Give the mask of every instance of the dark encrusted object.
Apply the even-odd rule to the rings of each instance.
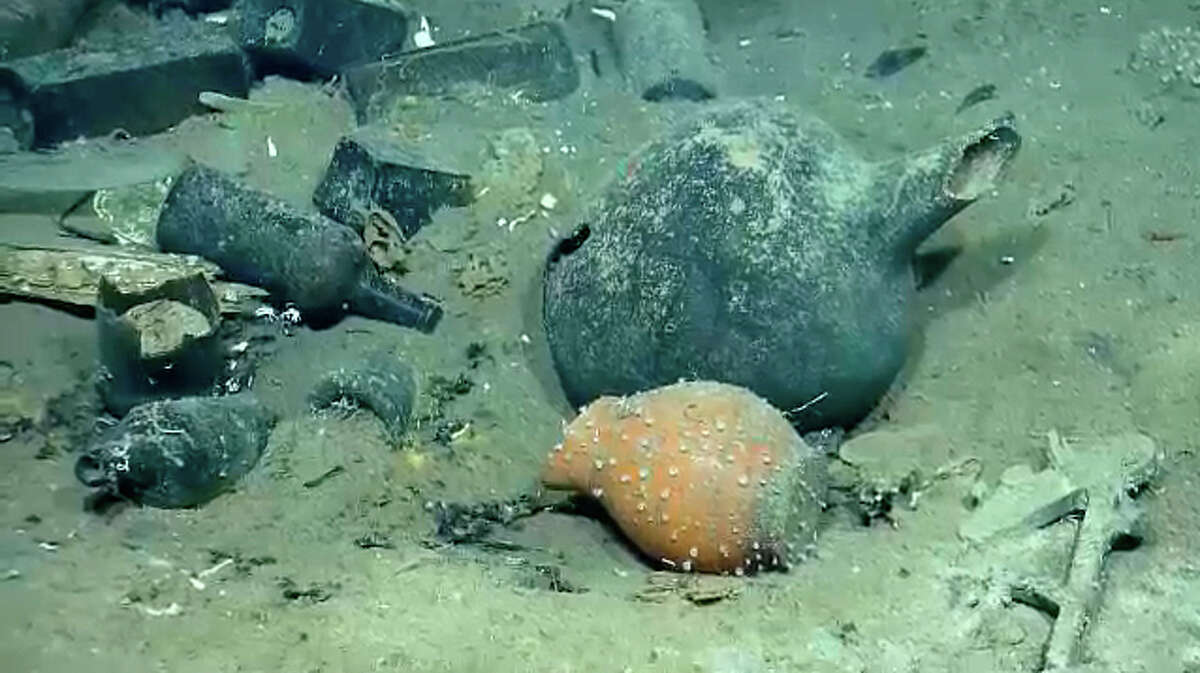
[[[172,10],[179,10],[193,15],[220,11],[228,9],[234,4],[232,0],[144,0],[143,4],[147,5],[148,9],[160,16]]]
[[[101,278],[96,314],[102,376],[97,386],[108,410],[120,418],[136,405],[158,399],[210,393],[224,366],[224,356],[219,335],[221,317],[218,299],[203,275],[197,274],[168,280],[148,290],[123,289],[106,278]]]
[[[65,46],[74,36],[80,17],[96,4],[96,0],[4,0],[0,5],[0,60],[16,59]]]
[[[621,6],[618,21],[614,24],[613,33],[622,70],[636,94],[649,101],[656,102],[675,100],[701,101],[715,97],[717,90],[715,68],[706,55],[706,37],[700,9],[695,0],[630,0]]]
[[[167,196],[157,227],[157,243],[164,252],[197,254],[219,264],[231,279],[265,288],[282,301],[294,303],[301,312],[319,314],[337,311],[356,286],[368,261],[361,242],[352,230],[328,219],[303,212],[277,198],[251,188],[226,174],[195,164],[182,173]]]
[[[508,526],[521,519],[526,518],[546,508],[536,497],[525,495],[505,501],[495,501],[468,503],[433,501],[427,503],[426,508],[433,513],[435,524],[435,533],[438,539],[455,544],[479,543],[487,539],[496,526]]]
[[[361,220],[355,215],[362,210],[376,207],[391,215],[405,238],[410,238],[429,220],[433,212],[444,206],[462,207],[471,204],[473,196],[470,176],[461,171],[444,166],[405,147],[385,129],[368,125],[342,138],[337,145],[323,179],[315,191],[313,199],[319,210],[331,218],[350,225]]]
[[[106,135],[119,130],[136,136],[161,132],[187,117],[205,111],[197,98],[202,91],[213,91],[244,98],[249,90],[249,72],[242,52],[222,29],[195,22],[169,22],[152,31],[132,34],[127,42],[103,51],[71,47],[0,64],[0,104],[17,106],[32,116],[32,140],[35,147],[47,147],[66,140]]]
[[[360,406],[371,410],[383,423],[392,442],[399,442],[407,432],[415,401],[416,386],[412,369],[409,365],[389,352],[381,351],[369,355],[358,364],[339,368],[329,372],[320,379],[308,397],[313,410],[322,410],[342,401],[354,407]]]
[[[276,415],[249,393],[226,397],[201,397],[151,402],[134,408],[120,423],[108,429],[76,460],[75,474],[83,484],[144,505],[161,508],[182,508],[200,505],[229,489],[256,464],[264,449],[276,420]]]
[[[554,362],[570,402],[579,406],[605,394],[625,395],[686,379],[710,379],[746,386],[785,411],[808,406],[791,418],[802,429],[852,424],[866,414],[891,384],[906,358],[910,336],[909,305],[915,291],[911,260],[918,245],[958,211],[993,188],[1021,142],[1008,116],[974,132],[909,156],[878,164],[861,161],[823,122],[767,101],[716,103],[669,136],[642,149],[630,163],[637,169],[613,183],[584,219],[589,234],[573,252],[552,254],[546,268],[543,317]]]
[[[911,65],[926,55],[927,49],[923,46],[899,48],[885,50],[870,64],[865,72],[866,78],[881,79],[895,74]]]
[[[348,298],[346,304],[351,311],[362,316],[412,328],[425,333],[431,333],[443,317],[443,309],[440,303],[430,296],[411,292],[380,272],[372,265],[366,265],[358,283]]]
[[[409,32],[410,14],[395,7],[359,0],[239,0],[242,45],[251,54],[259,74],[278,72],[303,78],[332,76],[348,65],[374,60],[402,49]]]
[[[346,69],[343,73],[360,122],[370,121],[379,107],[386,107],[404,95],[441,95],[451,93],[466,85],[477,85],[520,92],[523,98],[534,101],[554,100],[567,96],[579,86],[580,76],[573,54],[559,23],[542,22],[520,27],[406,52]]]
[[[230,279],[265,288],[279,301],[293,303],[306,317],[322,321],[336,319],[346,311],[430,332],[441,317],[441,307],[429,299],[410,292],[381,276],[368,259],[362,241],[354,230],[320,215],[304,212],[270,195],[253,189],[221,172],[195,164],[182,172],[168,195],[158,223],[157,242],[162,251],[200,255],[220,265]]]

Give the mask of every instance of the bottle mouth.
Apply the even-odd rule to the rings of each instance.
[[[949,179],[947,190],[951,197],[960,201],[973,201],[994,188],[1019,148],[1022,140],[1012,125],[1011,118],[1004,118],[997,121],[994,126],[978,139],[968,144],[962,149],[960,158]]]
[[[109,479],[103,466],[97,458],[91,455],[83,455],[78,458],[74,469],[75,475],[80,482],[89,487],[96,487],[103,486],[108,483]]]

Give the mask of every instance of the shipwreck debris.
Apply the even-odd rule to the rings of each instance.
[[[1043,656],[1043,672],[1064,672],[1079,664],[1081,646],[1104,596],[1104,564],[1112,550],[1132,548],[1142,539],[1141,508],[1135,499],[1159,473],[1160,457],[1154,442],[1143,434],[1127,434],[1076,446],[1069,445],[1053,430],[1048,435],[1048,469],[1038,473],[1026,471],[1008,473],[1008,480],[965,522],[960,532],[966,538],[980,541],[1031,533],[1036,529],[1081,513],[1075,528],[1065,579],[1059,586],[1038,577],[1007,578],[1010,599],[1046,613],[1055,620]]]

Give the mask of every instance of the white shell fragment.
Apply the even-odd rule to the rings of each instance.
[[[430,24],[425,16],[421,16],[419,24],[419,30],[413,34],[412,39],[414,46],[419,49],[431,47],[436,44],[432,36]]]

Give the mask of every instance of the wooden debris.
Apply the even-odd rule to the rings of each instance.
[[[242,284],[219,281],[220,268],[197,256],[102,248],[77,248],[0,244],[0,295],[10,295],[22,298],[58,302],[84,307],[95,306],[101,276],[129,291],[147,290],[168,279],[201,272],[212,285],[220,303],[222,313],[231,314],[250,309],[267,295],[265,290]]]
[[[1048,469],[1038,474],[1025,474],[1025,486],[1043,489],[1044,494],[1035,494],[1029,489],[999,489],[993,497],[998,509],[965,529],[981,534],[963,536],[996,545],[1006,532],[1010,536],[1032,533],[1033,529],[1061,521],[1076,527],[1063,583],[1034,575],[1005,579],[1010,599],[1045,613],[1054,620],[1043,654],[1042,672],[1064,673],[1079,670],[1081,649],[1089,625],[1094,619],[1105,592],[1104,565],[1111,551],[1133,547],[1142,537],[1140,504],[1134,499],[1158,474],[1160,459],[1154,441],[1142,434],[1129,434],[1071,447],[1054,431],[1048,433]],[[989,522],[1007,519],[1008,525],[992,526]],[[1024,492],[1023,503],[1012,496]],[[985,503],[979,513],[994,508]]]

